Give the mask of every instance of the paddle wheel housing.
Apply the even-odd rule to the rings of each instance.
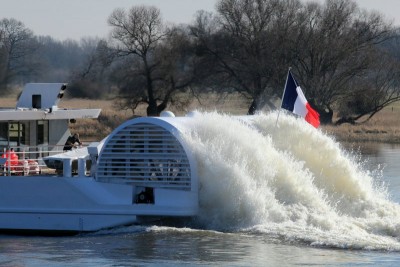
[[[114,130],[105,141],[99,154],[95,174],[95,179],[100,182],[130,184],[134,187],[134,202],[155,204],[159,201],[176,201],[180,198],[183,202],[192,200],[197,210],[198,184],[196,162],[190,150],[182,137],[182,131],[186,130],[192,118],[184,117],[145,117],[134,119],[126,122]]]

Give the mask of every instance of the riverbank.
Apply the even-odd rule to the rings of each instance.
[[[357,142],[372,142],[395,143],[400,143],[400,105],[396,104],[381,111],[367,122],[355,125],[345,124],[339,126],[331,125],[324,125],[319,128],[330,135],[335,137],[337,141],[350,143]],[[64,104],[70,108],[79,107],[102,108],[102,112],[98,121],[90,120],[84,123],[79,123],[71,126],[73,131],[84,133],[89,136],[105,137],[108,134],[121,123],[134,115],[129,111],[117,111],[111,101],[72,100],[67,100]],[[247,103],[239,103],[235,100],[230,99],[220,100],[209,101],[205,104],[194,103],[186,110],[192,110],[198,108],[202,110],[209,111],[217,110],[223,112],[238,115],[242,115],[247,113]],[[140,116],[145,116],[145,106],[136,112],[135,115]],[[171,109],[177,115],[185,115],[187,111]]]
[[[320,127],[322,130],[335,137],[338,141],[349,142],[373,142],[396,143],[400,143],[400,104],[395,104],[384,109],[378,113],[367,122],[355,125],[345,124],[338,126],[329,125]]]
[[[329,125],[320,127],[321,130],[334,137],[341,142],[371,142],[400,143],[400,103],[386,108],[378,113],[366,123],[356,125],[344,124],[339,126]],[[63,99],[60,103],[60,108],[101,108],[102,110],[98,120],[88,119],[83,119],[74,124],[70,125],[72,132],[77,132],[89,140],[97,140],[103,138],[124,121],[135,116],[145,116],[146,107],[142,106],[134,114],[129,110],[121,110],[114,105],[112,100],[67,99]],[[180,115],[186,114],[188,110],[198,109],[208,111],[216,110],[227,113],[237,115],[241,115],[246,114],[250,103],[243,101],[238,101],[238,97],[233,95],[221,97],[211,95],[204,99],[196,100],[185,110],[171,109],[175,114]],[[15,107],[16,97],[0,98],[0,107]]]

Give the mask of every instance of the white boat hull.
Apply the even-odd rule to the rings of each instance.
[[[0,221],[1,219],[0,228],[3,230],[33,231],[78,232],[96,231],[101,229],[136,223],[136,217],[131,215],[112,215],[98,214],[60,213],[50,212],[52,213],[36,212],[7,213],[3,212],[0,215]]]
[[[137,190],[134,185],[105,183],[99,182],[90,177],[73,177],[69,178],[41,176],[21,177],[9,176],[0,178],[0,230],[35,230],[58,231],[76,231],[81,232],[92,231],[124,225],[128,225],[137,222],[137,216],[193,216],[197,214],[197,197],[193,192],[187,191],[157,188],[154,189],[154,203],[144,204],[137,204],[135,200]]]

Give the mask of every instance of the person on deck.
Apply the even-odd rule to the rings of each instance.
[[[64,151],[70,151],[73,147],[75,148],[77,146],[76,143],[79,143],[77,144],[82,145],[82,143],[79,138],[79,134],[78,133],[74,133],[76,134],[69,136],[64,146]]]
[[[6,151],[1,157],[7,159],[6,166],[14,166],[18,165],[18,155],[15,153],[14,148],[10,148],[12,149]]]

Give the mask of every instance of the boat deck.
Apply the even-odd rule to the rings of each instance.
[[[38,175],[59,177],[63,176],[63,172],[62,161],[60,165],[48,166],[43,159],[48,156],[56,155],[64,152],[61,147],[54,149],[54,147],[50,150],[44,150],[43,147],[26,147],[20,148],[14,148],[15,152],[5,149],[2,151],[0,159],[0,176],[34,176]],[[78,163],[77,160],[72,160],[72,169],[71,177],[77,176]],[[90,171],[90,164],[88,164],[85,174],[88,176]]]

